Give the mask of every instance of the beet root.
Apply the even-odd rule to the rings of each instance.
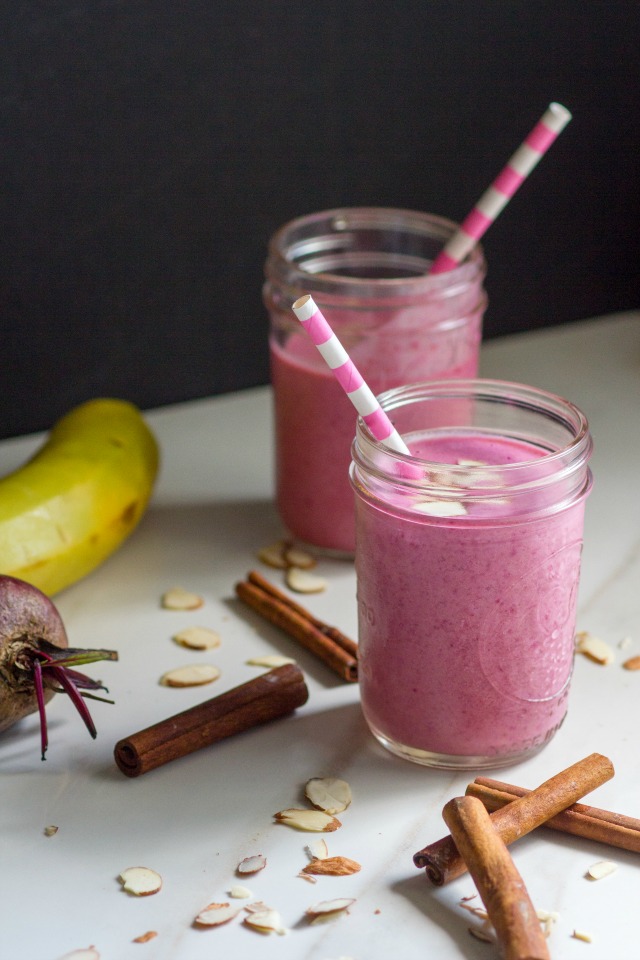
[[[7,729],[24,717],[37,711],[40,715],[42,760],[44,759],[48,743],[45,705],[56,692],[66,692],[72,700],[92,736],[96,735],[95,727],[83,698],[94,696],[86,691],[105,690],[102,684],[75,670],[75,666],[100,660],[117,660],[117,652],[107,650],[83,650],[69,647],[64,623],[54,603],[42,592],[27,582],[3,574],[0,578],[0,731]]]

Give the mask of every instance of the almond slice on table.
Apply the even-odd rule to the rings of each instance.
[[[592,936],[585,932],[574,929],[571,935],[572,938],[588,943],[592,943]]]
[[[150,930],[132,940],[135,943],[144,943],[148,942],[158,936],[157,931]]]
[[[591,865],[587,871],[587,877],[592,880],[599,880],[611,874],[617,870],[617,866],[614,862],[607,860],[601,860]]]
[[[155,894],[159,892],[162,886],[162,878],[157,872],[149,868],[143,867],[130,867],[123,871],[118,878],[122,884],[125,891],[136,896],[146,896]]]
[[[320,838],[307,845],[305,849],[311,861],[319,860],[328,857],[328,849],[327,844],[324,838]]]
[[[602,665],[607,665],[611,663],[615,660],[615,655],[611,647],[598,637],[585,631],[576,634],[576,652],[584,655],[589,659]]]
[[[339,778],[329,777],[327,778],[312,778],[305,784],[305,795],[313,806],[329,814],[335,814],[344,811],[350,804],[352,800],[351,788],[347,782]]]
[[[346,876],[354,874],[361,870],[361,865],[355,861],[343,856],[335,856],[315,860],[305,866],[301,872],[304,874],[334,876]]]
[[[469,934],[476,939],[482,942],[492,944],[496,942],[496,937],[482,927],[468,927]]]
[[[322,922],[333,919],[346,914],[349,908],[355,902],[355,898],[339,898],[331,900],[322,901],[306,909],[305,914],[311,923]]]
[[[282,935],[286,933],[279,913],[275,910],[268,908],[263,910],[251,912],[244,919],[244,924],[257,931],[264,934],[276,933]]]
[[[300,569],[309,570],[316,566],[317,562],[315,558],[309,553],[296,547],[290,546],[285,549],[284,556],[287,566],[295,567]]]
[[[300,568],[291,566],[287,569],[286,578],[286,584],[292,591],[303,594],[311,594],[324,592],[328,585],[325,579]]]
[[[640,670],[640,655],[636,655],[624,661],[622,665],[625,670],[633,671]]]
[[[251,891],[246,887],[241,885],[233,885],[228,892],[230,897],[237,899],[249,899],[252,895]]]
[[[266,547],[260,549],[257,555],[259,560],[274,569],[286,569],[289,565],[286,558],[285,553],[289,545],[283,541],[279,541]]]
[[[172,639],[181,646],[191,649],[204,650],[218,648],[221,644],[221,639],[219,634],[212,629],[206,627],[192,626],[183,629],[174,634]]]
[[[540,909],[536,909],[536,914],[543,928],[543,933],[546,938],[550,937],[551,934],[555,925],[559,920],[559,914],[554,911],[552,912]]]
[[[213,902],[207,905],[194,919],[195,924],[201,926],[213,927],[222,925],[234,919],[241,912],[242,907],[238,905],[231,906],[228,902],[220,903]]]
[[[58,826],[54,825],[47,825],[43,831],[45,836],[50,837],[55,835],[58,831]]]
[[[159,680],[162,685],[173,687],[187,687],[203,685],[210,683],[220,678],[221,672],[217,667],[207,664],[195,664],[172,669],[164,674]]]
[[[244,858],[238,865],[235,871],[240,875],[246,876],[255,874],[265,868],[267,863],[267,858],[260,854]]]
[[[301,830],[313,832],[333,832],[341,826],[341,822],[323,811],[315,810],[292,808],[288,808],[273,815],[276,821]]]
[[[266,667],[270,669],[288,664],[293,664],[297,662],[292,658],[277,654],[271,654],[252,658],[246,661],[247,665]]]
[[[173,610],[190,610],[199,608],[203,606],[204,602],[203,598],[197,594],[178,586],[170,589],[163,594],[161,602],[163,608]]]
[[[249,904],[246,904],[243,909],[248,913],[264,912],[273,909],[262,901],[256,901]]]

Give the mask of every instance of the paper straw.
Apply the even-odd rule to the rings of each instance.
[[[292,309],[359,414],[365,422],[375,438],[397,452],[410,454],[409,450],[382,408],[374,394],[365,382],[336,335],[310,295],[305,295],[293,302]]]
[[[435,274],[449,271],[462,262],[541,159],[560,133],[571,119],[571,113],[563,106],[557,103],[551,103],[539,121],[510,159],[506,165],[435,259],[428,273]]]

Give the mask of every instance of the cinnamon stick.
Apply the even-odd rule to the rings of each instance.
[[[127,777],[136,777],[162,765],[241,732],[289,714],[308,700],[308,692],[302,673],[296,664],[286,664],[261,675],[216,697],[171,717],[119,741],[114,748],[115,763]]]
[[[235,587],[237,596],[262,617],[281,629],[321,660],[343,679],[349,682],[357,682],[357,644],[334,627],[313,616],[309,611],[295,602],[256,571],[251,571],[247,576],[247,580],[237,583]]]
[[[504,842],[494,827],[489,814],[480,800],[466,795],[449,801],[443,809],[443,816],[482,899],[502,950],[504,960],[550,960],[549,951],[534,907],[521,877]]]
[[[640,820],[621,814],[584,804],[576,803],[546,821],[543,826],[562,832],[602,843],[632,852],[640,852]],[[530,791],[521,787],[488,778],[478,777],[466,787],[466,794],[480,799],[488,811],[493,812],[520,797],[527,795]]]
[[[532,791],[490,814],[492,823],[506,845],[525,835],[600,785],[613,777],[614,773],[613,765],[609,759],[594,752],[543,783]],[[450,835],[427,846],[415,854],[413,859],[416,866],[425,868],[428,879],[436,885],[440,886],[465,873],[465,864]]]

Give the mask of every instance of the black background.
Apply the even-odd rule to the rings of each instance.
[[[0,437],[46,428],[73,404],[105,393],[130,399],[145,408],[268,382],[267,320],[261,301],[262,265],[270,232],[293,216],[342,205],[398,205],[462,219],[553,99],[565,104],[575,117],[485,238],[490,303],[485,329],[487,337],[639,306],[638,66],[640,3],[617,0],[350,0],[300,1],[168,0],[18,0],[0,5],[2,148],[0,152]]]

